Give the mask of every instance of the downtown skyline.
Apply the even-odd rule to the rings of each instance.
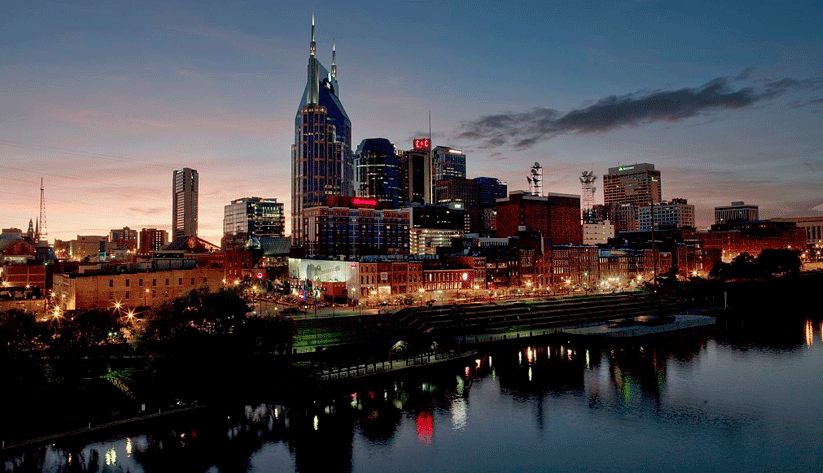
[[[602,177],[610,166],[648,162],[661,171],[663,198],[686,197],[695,207],[698,227],[713,223],[713,208],[739,199],[760,206],[761,218],[822,214],[820,184],[823,173],[823,42],[816,30],[823,15],[813,3],[751,5],[740,2],[694,6],[662,2],[589,3],[584,11],[570,4],[458,5],[352,2],[315,4],[318,58],[327,65],[336,39],[340,96],[352,120],[352,147],[365,138],[387,138],[400,149],[410,149],[413,137],[427,135],[429,110],[432,114],[433,145],[453,146],[466,152],[468,178],[491,176],[508,182],[509,190],[526,189],[528,169],[536,161],[544,167],[545,192],[580,194],[579,172],[592,169],[598,178],[595,202],[603,203]],[[11,2],[2,8],[5,19],[0,30],[0,158],[2,226],[23,228],[39,214],[39,177],[44,176],[48,239],[107,233],[112,228],[172,227],[171,175],[174,169],[193,168],[200,174],[199,236],[219,244],[224,206],[239,197],[260,196],[290,205],[290,149],[294,139],[294,113],[305,83],[311,11],[286,8],[283,4],[94,3]]]

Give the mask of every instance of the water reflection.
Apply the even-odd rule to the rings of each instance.
[[[192,419],[172,419],[103,441],[72,444],[68,442],[27,452],[4,461],[6,472],[40,471],[57,472],[119,471],[130,472],[175,471],[406,471],[484,471],[534,469],[534,464],[563,470],[609,471],[631,468],[642,471],[689,469],[775,470],[785,461],[804,469],[816,465],[814,452],[823,451],[823,407],[819,407],[823,382],[807,375],[823,363],[823,351],[814,339],[823,336],[823,323],[816,320],[791,320],[778,324],[745,320],[726,320],[716,333],[679,336],[636,345],[601,346],[567,342],[500,348],[459,365],[363,386],[353,392],[320,394],[285,405],[260,403],[226,411],[212,411]],[[497,457],[489,452],[521,452]]]

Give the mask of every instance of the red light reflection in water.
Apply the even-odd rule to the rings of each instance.
[[[429,412],[420,412],[416,418],[416,422],[418,439],[428,445],[431,445],[433,432],[433,415]]]

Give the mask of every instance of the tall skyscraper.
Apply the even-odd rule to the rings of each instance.
[[[404,205],[413,204],[433,204],[433,191],[431,153],[430,147],[431,141],[427,138],[414,139],[414,149],[403,153],[400,160],[401,174],[401,200]]]
[[[655,170],[653,164],[640,163],[629,166],[621,166],[609,168],[608,173],[603,177],[604,191],[604,205],[609,206],[616,204],[649,205],[661,203],[661,175],[659,170]]]
[[[333,46],[331,72],[327,71],[317,58],[314,19],[312,14],[310,53],[307,71],[307,83],[295,119],[295,141],[292,147],[292,238],[295,245],[303,245],[301,215],[306,208],[323,204],[326,195],[354,196],[354,173],[351,146],[351,123],[338,97],[336,46]]]
[[[181,236],[196,236],[198,227],[198,199],[199,177],[197,171],[189,168],[173,171],[173,212],[172,233],[174,238]]]
[[[384,209],[398,208],[400,193],[400,163],[394,146],[389,140],[382,138],[363,139],[358,147],[354,157],[356,178],[355,183],[357,197],[373,198],[377,200]]]
[[[223,226],[224,234],[222,244],[222,249],[233,249],[243,245],[251,238],[259,238],[265,236],[273,236],[282,237],[284,233],[284,219],[283,204],[274,199],[269,199],[257,197],[245,197],[238,199],[232,200],[230,204],[224,207],[224,217]]]
[[[433,166],[434,170],[433,181],[445,179],[462,178],[466,178],[466,156],[462,151],[443,146],[439,146],[433,149]]]

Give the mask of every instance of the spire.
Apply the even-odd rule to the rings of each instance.
[[[315,23],[314,12],[312,12],[311,21],[311,33],[310,56],[315,58],[316,54],[316,46],[315,27]]]
[[[332,78],[336,79],[337,74],[336,55],[336,40],[337,39],[333,40],[332,60],[331,69],[331,74]]]

